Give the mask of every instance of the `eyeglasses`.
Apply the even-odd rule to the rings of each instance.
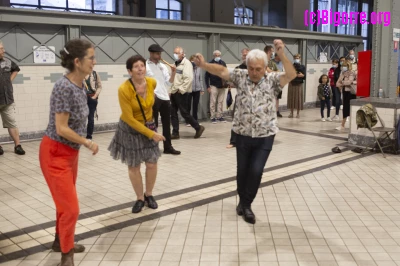
[[[96,57],[94,56],[90,57],[84,57],[92,61],[92,63],[95,59],[96,61]]]

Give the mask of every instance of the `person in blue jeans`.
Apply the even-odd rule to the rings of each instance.
[[[318,94],[321,104],[321,119],[323,122],[328,121],[332,122],[332,120],[330,117],[330,103],[332,96],[332,92],[331,87],[329,84],[329,79],[327,75],[323,74],[319,79]],[[325,104],[327,107],[327,119],[324,118],[324,112]]]

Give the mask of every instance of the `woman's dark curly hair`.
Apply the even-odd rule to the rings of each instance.
[[[74,39],[67,42],[67,43],[64,48],[65,49],[60,50],[61,60],[61,66],[67,69],[71,72],[75,70],[75,65],[74,60],[77,58],[81,60],[87,55],[87,50],[94,47],[89,41],[80,39]]]

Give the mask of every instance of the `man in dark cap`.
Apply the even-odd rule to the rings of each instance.
[[[171,106],[170,99],[168,91],[168,87],[173,83],[175,77],[176,71],[176,67],[172,65],[168,66],[171,68],[171,75],[166,65],[160,62],[161,58],[161,54],[164,50],[157,44],[153,44],[149,46],[148,50],[150,53],[150,58],[146,62],[146,76],[152,77],[157,80],[157,85],[155,91],[155,101],[153,107],[153,114],[156,125],[158,128],[158,116],[160,112],[163,131],[163,136],[165,137],[165,141],[163,142],[164,150],[164,154],[178,155],[182,153],[174,149],[171,142],[171,133],[170,129],[171,119]]]

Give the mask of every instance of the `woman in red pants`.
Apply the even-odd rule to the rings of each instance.
[[[85,138],[86,134],[86,122],[89,113],[85,88],[83,83],[85,76],[92,73],[95,63],[94,49],[91,43],[84,40],[76,39],[68,42],[60,52],[62,61],[61,65],[68,70],[68,73],[56,82],[51,95],[49,124],[41,143],[39,156],[41,168],[56,206],[56,236],[52,247],[53,251],[62,252],[61,262],[60,266],[74,266],[74,253],[83,252],[84,246],[74,244],[75,228],[79,213],[79,205],[76,190],[76,182],[78,167],[78,157],[80,146],[83,145],[95,155],[98,151],[98,145],[92,141]]]

